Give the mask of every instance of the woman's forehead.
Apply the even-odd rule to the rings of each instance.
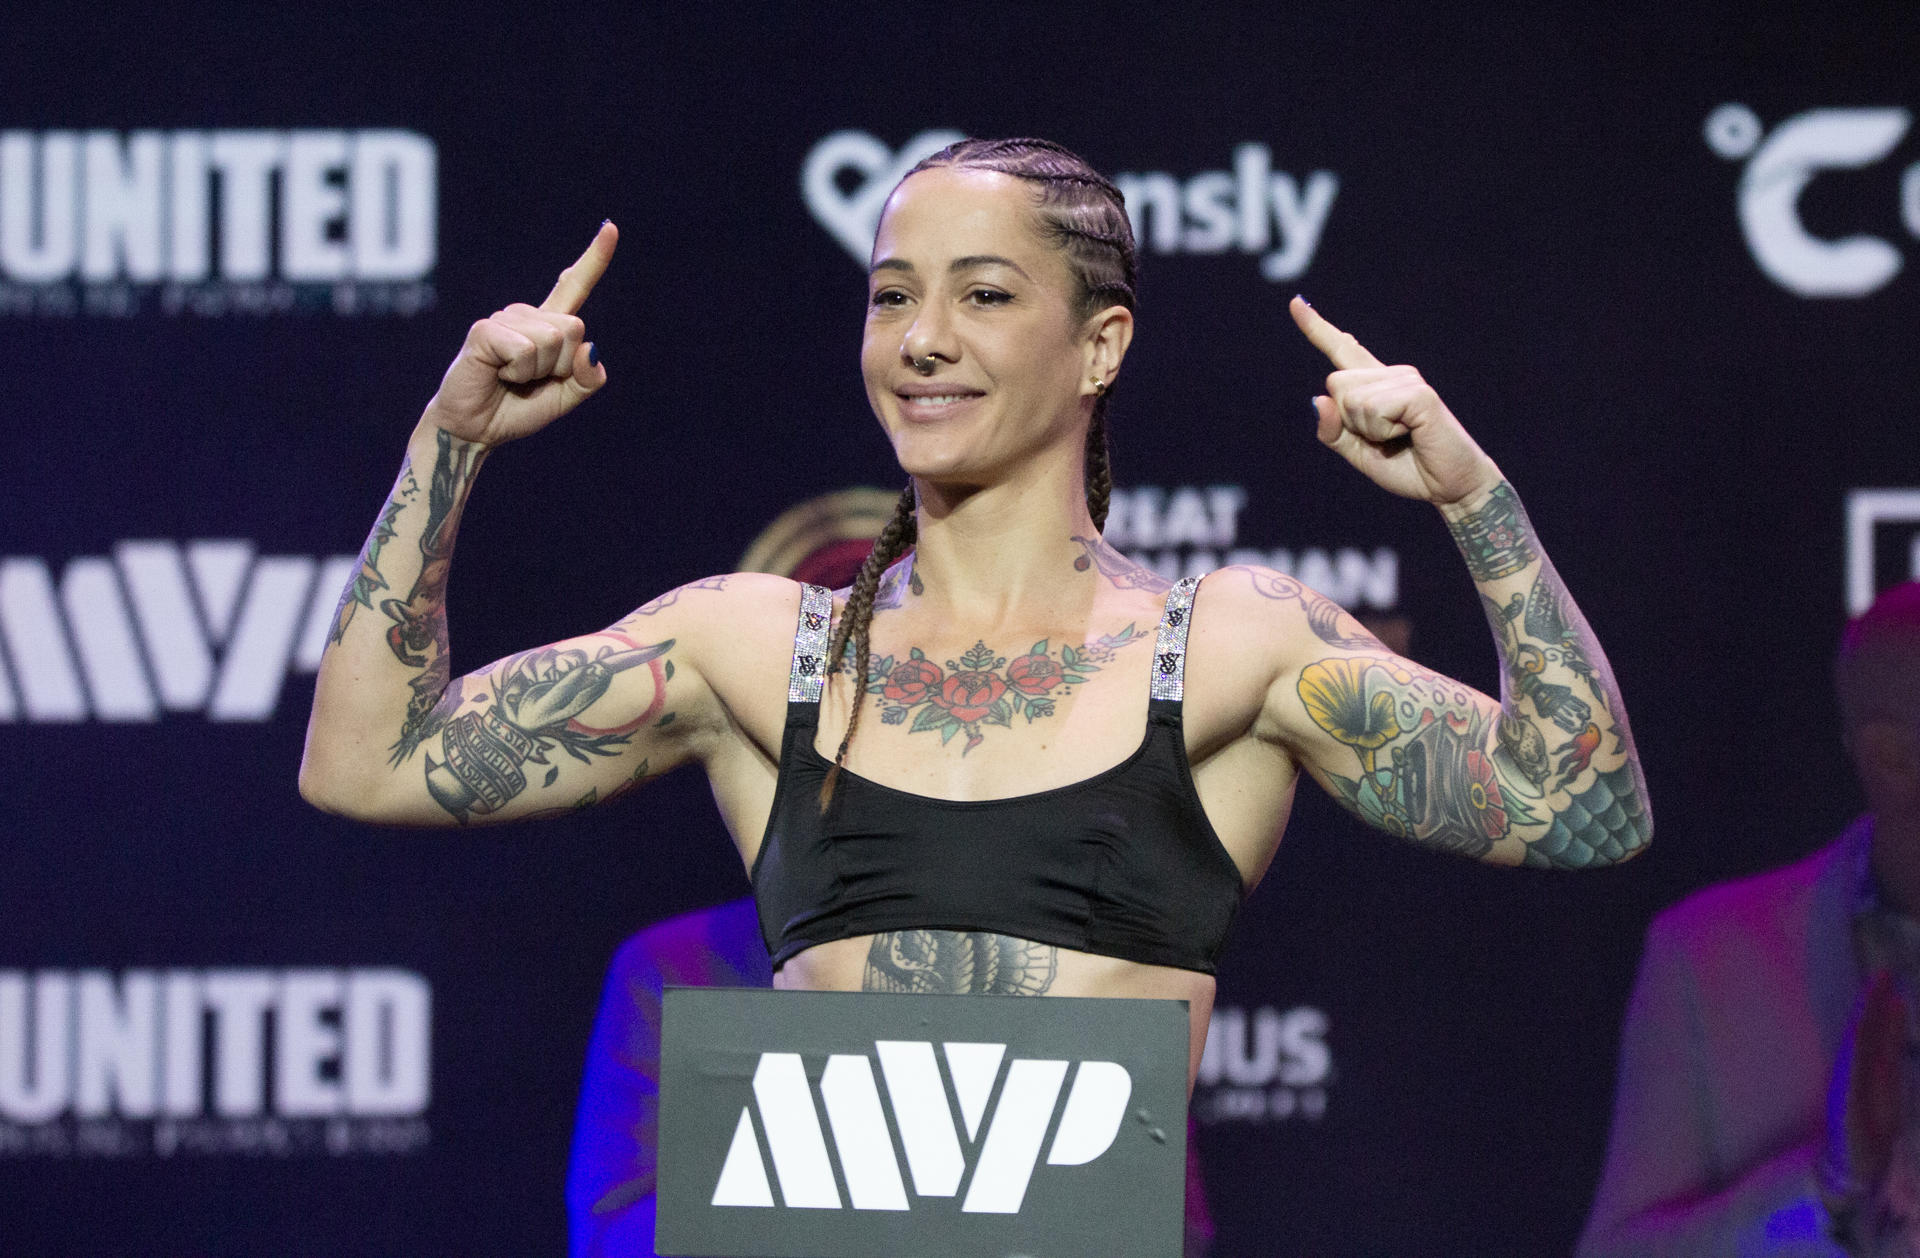
[[[1002,255],[1024,265],[1056,251],[1037,232],[1032,190],[1026,181],[996,171],[959,167],[936,167],[908,177],[890,196],[878,229],[873,256],[875,262],[891,259],[917,266],[943,266],[953,258]]]

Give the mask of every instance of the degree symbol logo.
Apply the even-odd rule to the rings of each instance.
[[[1820,171],[1865,168],[1885,158],[1907,133],[1912,116],[1903,108],[1817,108],[1794,115],[1767,132],[1755,111],[1741,103],[1726,103],[1713,110],[1704,122],[1703,137],[1710,150],[1728,161],[1745,161],[1737,195],[1738,215],[1747,245],[1764,273],[1777,284],[1802,297],[1862,297],[1881,289],[1902,269],[1904,258],[1894,244],[1866,233],[1828,240],[1814,235],[1801,220],[1799,206],[1804,191]],[[1910,231],[1920,236],[1920,163],[1904,172],[1901,191],[1903,218]]]

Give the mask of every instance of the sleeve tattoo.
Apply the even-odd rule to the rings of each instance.
[[[1553,569],[1540,554],[1516,495],[1503,483],[1479,512],[1449,524],[1476,580],[1484,584],[1537,569],[1527,594],[1513,593],[1504,605],[1483,594],[1483,605],[1497,639],[1503,668],[1503,703],[1495,714],[1466,687],[1388,653],[1372,641],[1330,634],[1314,616],[1311,591],[1301,598],[1322,641],[1364,653],[1323,658],[1303,668],[1295,689],[1315,725],[1353,753],[1355,772],[1326,774],[1338,801],[1377,828],[1443,850],[1480,858],[1509,836],[1524,839],[1523,864],[1575,868],[1622,859],[1644,844],[1652,828],[1615,685],[1593,638]]]

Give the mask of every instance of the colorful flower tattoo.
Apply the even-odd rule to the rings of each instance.
[[[942,668],[915,646],[904,659],[889,655],[875,658],[870,666],[866,692],[881,697],[881,720],[891,726],[910,722],[908,733],[939,731],[943,745],[964,733],[963,755],[984,742],[983,726],[1011,727],[1015,715],[1029,722],[1054,714],[1056,697],[1068,694],[1111,660],[1119,648],[1151,636],[1132,623],[1114,634],[1102,635],[1079,646],[1063,645],[1056,652],[1047,638],[1034,643],[1028,652],[1008,660],[981,642]]]

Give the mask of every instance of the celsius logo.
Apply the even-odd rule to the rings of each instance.
[[[356,569],[355,557],[255,556],[252,543],[238,540],[162,541],[120,542],[113,557],[82,557],[69,561],[56,587],[47,563],[36,556],[0,558],[0,722],[155,721],[162,711],[204,711],[214,721],[261,721],[272,716],[289,666],[312,672],[319,665],[338,592]]]
[[[0,138],[0,314],[138,314],[144,288],[157,286],[165,313],[268,313],[324,305],[338,312],[411,311],[432,298],[423,284],[436,257],[437,153],[429,138],[403,130],[6,132]],[[295,286],[330,285],[321,302],[303,301]]]
[[[1009,1062],[990,1121],[986,1111],[1006,1052],[1003,1044],[947,1043],[941,1046],[968,1143],[986,1126],[962,1208],[963,1212],[1017,1214],[1058,1107],[1060,1119],[1045,1160],[1052,1167],[1091,1163],[1113,1145],[1132,1093],[1132,1077],[1117,1062],[1081,1061],[1067,1088],[1068,1061],[1016,1059]],[[853,1210],[905,1211],[910,1208],[895,1148],[903,1151],[917,1197],[956,1197],[968,1169],[934,1046],[929,1042],[879,1041],[875,1047],[895,1123],[890,1131],[868,1054],[833,1054],[818,1085]],[[801,1056],[793,1053],[762,1053],[753,1078],[754,1106],[743,1108],[712,1197],[713,1206],[771,1207],[776,1204],[755,1130],[756,1109],[785,1207],[844,1209]]]
[[[430,986],[418,974],[396,969],[220,969],[151,971],[0,971],[0,1121],[41,1125],[67,1115],[80,1119],[306,1118],[400,1118],[422,1114],[429,1101]]]
[[[1861,169],[1884,159],[1907,133],[1912,117],[1904,108],[1827,108],[1810,110],[1786,119],[1767,134],[1753,109],[1733,102],[1714,109],[1705,122],[1705,141],[1719,157],[1745,162],[1738,193],[1739,218],[1748,246],[1767,277],[1802,297],[1861,297],[1883,288],[1902,269],[1903,256],[1891,242],[1868,233],[1827,240],[1809,233],[1799,214],[1800,198],[1812,179],[1823,170]],[[1905,169],[1898,194],[1903,221],[1911,234],[1920,235],[1920,162]]]
[[[1323,1010],[1306,1005],[1283,1011],[1265,1007],[1250,1011],[1232,1005],[1214,1009],[1196,1081],[1193,1110],[1199,1121],[1282,1121],[1298,1117],[1317,1122],[1327,1109],[1327,1089],[1334,1075],[1332,1054],[1326,1039],[1330,1021]]]
[[[1338,189],[1337,175],[1317,170],[1303,181],[1272,167],[1272,151],[1266,144],[1246,143],[1234,149],[1233,170],[1207,170],[1183,179],[1162,171],[1117,175],[1140,249],[1162,254],[1218,254],[1233,251],[1260,256],[1261,274],[1275,282],[1298,279],[1312,262]],[[811,212],[861,266],[866,267],[886,196],[902,176],[923,158],[964,137],[952,129],[921,132],[896,153],[865,131],[843,130],[823,138],[810,152],[802,168],[802,194]]]
[[[1238,485],[1144,487],[1114,488],[1103,538],[1139,563],[1172,580],[1203,574],[1225,565],[1269,566],[1295,578],[1348,609],[1393,609],[1398,603],[1398,554],[1389,548],[1255,548],[1240,541],[1239,516],[1249,500],[1246,489]]]

